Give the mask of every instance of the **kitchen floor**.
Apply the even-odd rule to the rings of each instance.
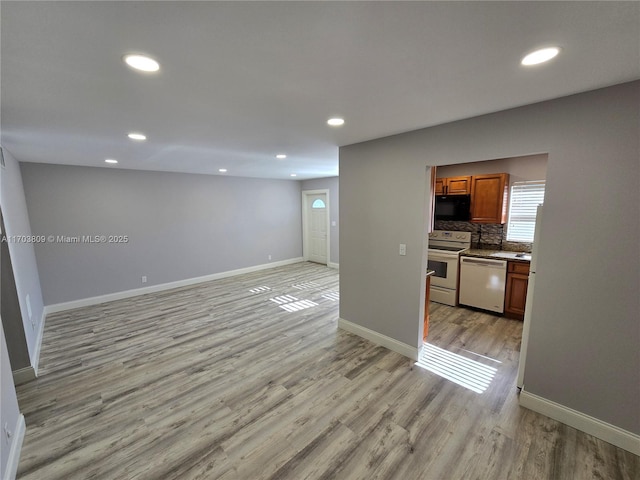
[[[499,315],[475,309],[462,307],[454,307],[430,301],[430,322],[428,342],[445,347],[452,350],[473,350],[475,354],[498,359],[505,362],[515,362],[516,371],[519,355],[523,321],[509,319]]]
[[[50,315],[45,326],[39,379],[18,387],[19,403],[26,418],[27,429],[18,471],[18,479],[135,479],[341,479],[455,480],[460,479],[637,479],[640,472],[640,458],[518,405],[515,385],[521,322],[433,303],[429,353],[418,363],[337,328],[339,271],[308,263],[302,263]],[[459,381],[470,376],[474,390]]]
[[[493,398],[495,403],[492,408],[499,408],[499,404],[504,403],[509,395],[516,392],[515,381],[519,360],[519,354],[523,322],[478,310],[451,306],[430,302],[430,325],[428,338],[418,365],[426,369],[474,392],[487,395]]]

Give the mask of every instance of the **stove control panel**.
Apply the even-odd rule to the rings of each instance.
[[[451,241],[466,242],[471,242],[471,232],[452,231],[436,230],[428,234],[430,239],[434,239]]]

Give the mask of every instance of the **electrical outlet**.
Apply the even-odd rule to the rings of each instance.
[[[141,279],[142,283],[147,283],[147,276],[145,275],[146,276],[142,276]]]
[[[399,255],[404,256],[406,255],[406,244],[400,244],[399,247]]]
[[[272,259],[272,255],[268,255],[268,260],[271,260]]]

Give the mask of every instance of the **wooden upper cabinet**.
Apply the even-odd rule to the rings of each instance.
[[[508,197],[509,181],[509,174],[503,173],[498,174],[476,175],[471,177],[471,223],[504,224],[507,220]]]
[[[451,177],[447,178],[447,194],[452,195],[466,195],[471,193],[471,176],[460,176],[458,177]]]
[[[472,176],[459,176],[457,177],[453,177],[437,178],[435,186],[435,195],[466,195],[471,194],[471,184]]]

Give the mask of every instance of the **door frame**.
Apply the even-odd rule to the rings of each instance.
[[[302,190],[302,227],[303,249],[303,257],[304,261],[309,261],[309,237],[308,230],[309,220],[307,211],[311,201],[311,197],[320,194],[325,194],[326,201],[325,202],[327,212],[326,219],[326,229],[327,235],[326,248],[327,266],[329,266],[331,262],[330,255],[330,240],[331,236],[330,225],[330,200],[329,189],[318,189],[314,190]]]

